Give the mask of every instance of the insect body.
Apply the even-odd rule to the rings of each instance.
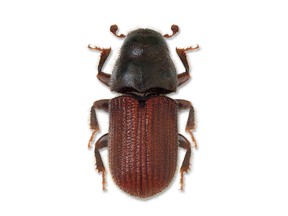
[[[159,32],[148,29],[139,29],[131,32],[126,36],[117,34],[118,26],[112,25],[110,29],[113,34],[121,38],[126,38],[121,48],[120,54],[111,75],[103,72],[102,67],[111,50],[88,46],[90,49],[101,51],[101,56],[98,68],[98,79],[106,85],[113,91],[124,94],[116,98],[96,101],[91,108],[90,121],[90,126],[93,132],[89,142],[89,148],[95,135],[99,129],[96,113],[96,109],[107,111],[109,115],[109,132],[101,137],[95,144],[96,167],[98,171],[102,172],[103,184],[105,190],[105,168],[99,152],[101,148],[108,147],[109,165],[112,176],[116,184],[124,191],[133,196],[141,198],[148,198],[160,192],[169,185],[175,173],[179,146],[187,150],[184,160],[180,169],[181,175],[180,183],[183,190],[183,173],[188,171],[189,167],[191,152],[190,142],[182,135],[178,134],[177,119],[178,111],[188,109],[189,113],[186,129],[190,134],[196,147],[196,143],[192,131],[195,127],[194,120],[194,109],[190,102],[185,100],[174,100],[164,95],[176,91],[177,87],[189,79],[189,67],[186,57],[186,50],[196,50],[198,46],[185,49],[176,49],[177,53],[185,68],[185,72],[177,74],[174,64],[170,57],[168,48],[164,38],[173,36],[178,30],[178,26],[174,25],[170,28],[174,34],[162,36]]]

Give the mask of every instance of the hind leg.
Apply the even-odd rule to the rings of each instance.
[[[95,145],[95,149],[94,152],[96,160],[96,169],[99,170],[97,171],[102,173],[102,189],[105,190],[105,182],[106,184],[105,177],[105,168],[100,154],[99,149],[100,149],[104,148],[108,146],[108,133],[99,138]]]
[[[183,179],[184,172],[188,172],[190,165],[191,151],[191,147],[190,143],[183,135],[179,134],[178,133],[178,138],[179,146],[187,150],[183,161],[180,170],[180,189],[183,190],[184,182],[184,177]]]

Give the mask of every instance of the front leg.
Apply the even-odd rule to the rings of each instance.
[[[186,126],[186,130],[190,135],[194,144],[194,148],[196,149],[198,148],[196,140],[192,132],[195,128],[195,122],[194,109],[190,101],[178,99],[175,101],[177,102],[178,110],[185,110],[189,109],[189,114]]]
[[[102,99],[104,100],[99,100],[94,102],[93,106],[91,107],[90,114],[90,127],[92,131],[93,131],[91,136],[89,140],[88,146],[89,150],[91,147],[91,143],[94,138],[95,134],[99,131],[99,127],[96,114],[96,110],[103,110],[107,112],[108,112],[109,103],[109,99]]]
[[[180,59],[184,66],[185,70],[185,72],[183,72],[177,75],[178,82],[178,86],[182,85],[184,83],[188,80],[189,80],[190,76],[189,71],[189,65],[187,59],[186,52],[189,51],[193,51],[199,49],[199,45],[196,45],[196,47],[189,47],[185,49],[176,48],[176,51]]]
[[[93,46],[88,45],[88,48],[91,50],[100,51],[101,53],[100,60],[98,66],[98,71],[97,78],[103,83],[109,87],[110,87],[111,78],[111,74],[108,74],[102,71],[103,66],[109,55],[111,51],[111,48],[100,48],[96,46],[91,47]]]

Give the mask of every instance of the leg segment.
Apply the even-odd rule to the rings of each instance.
[[[180,170],[180,189],[183,190],[184,180],[183,176],[185,171],[187,173],[189,169],[190,164],[191,152],[191,148],[190,143],[183,135],[179,134],[178,133],[178,138],[179,146],[187,150],[183,161]]]
[[[91,143],[94,138],[95,134],[99,131],[99,127],[96,114],[96,109],[99,110],[103,110],[107,112],[108,112],[109,102],[108,98],[103,100],[99,100],[94,102],[93,106],[91,107],[90,114],[90,126],[91,130],[93,130],[92,134],[89,140],[88,146],[89,150],[91,147]]]
[[[100,48],[96,46],[91,47],[93,46],[88,45],[88,48],[92,50],[100,51],[101,53],[100,60],[98,66],[98,71],[97,78],[103,83],[109,87],[110,87],[111,75],[104,72],[102,72],[102,68],[105,62],[111,51],[111,48],[103,49],[105,48]]]
[[[108,143],[108,134],[106,134],[99,138],[99,139],[96,143],[94,152],[96,160],[96,168],[100,174],[101,171],[102,173],[102,189],[105,190],[105,168],[100,154],[99,149],[101,149],[105,147],[107,147]]]
[[[185,82],[190,78],[189,69],[189,65],[187,60],[186,51],[193,51],[198,49],[199,47],[199,45],[196,45],[196,47],[190,47],[183,49],[176,48],[176,51],[179,57],[185,68],[185,72],[178,74],[178,86],[182,85]]]
[[[195,128],[195,122],[194,109],[191,103],[192,102],[190,102],[186,100],[177,99],[176,101],[178,106],[178,110],[184,110],[189,109],[189,114],[186,126],[186,130],[190,135],[194,144],[194,148],[196,149],[198,148],[197,143],[192,132]]]

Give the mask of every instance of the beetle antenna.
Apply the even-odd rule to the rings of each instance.
[[[120,38],[124,38],[127,36],[123,34],[117,34],[118,28],[119,27],[115,24],[110,26],[110,30],[116,37]]]
[[[172,24],[171,29],[173,33],[171,35],[167,34],[163,35],[163,37],[168,38],[169,38],[173,36],[178,32],[179,32],[179,28],[178,25],[173,25]]]

